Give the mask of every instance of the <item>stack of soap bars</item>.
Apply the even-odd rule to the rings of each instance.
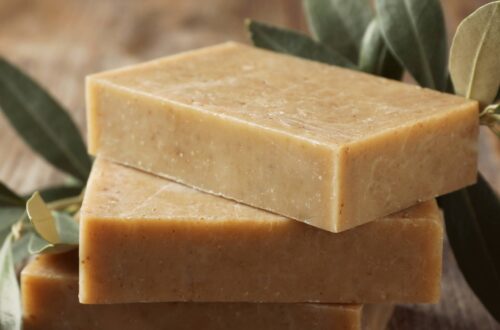
[[[226,43],[117,70],[92,75],[87,79],[88,133],[90,153],[96,157],[81,211],[79,253],[39,256],[22,273],[25,329],[362,329],[383,330],[395,303],[435,303],[439,300],[442,259],[443,220],[434,198],[476,182],[478,104],[472,101],[403,83],[233,43]]]

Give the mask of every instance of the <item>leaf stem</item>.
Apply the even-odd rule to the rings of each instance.
[[[17,240],[21,238],[24,227],[25,229],[25,225],[26,225],[24,220],[26,219],[26,210],[21,216],[15,223],[11,225],[11,233],[13,237],[14,240]]]
[[[77,205],[82,203],[83,199],[84,191],[83,189],[82,192],[77,196],[66,198],[61,199],[47,204],[48,208],[52,210],[58,210],[65,209],[69,207]]]
[[[23,229],[23,223],[22,219],[12,225],[11,229],[11,233],[13,237],[14,240],[18,240],[22,235],[21,233]]]
[[[479,114],[480,120],[480,124],[483,125],[488,126],[500,139],[500,104],[493,104],[488,106]]]

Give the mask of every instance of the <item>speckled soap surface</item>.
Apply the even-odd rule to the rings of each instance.
[[[227,43],[91,76],[87,80],[87,97],[90,153],[148,171],[203,190],[296,219],[333,232],[345,230],[473,183],[476,175],[476,143],[478,127],[478,108],[476,102],[398,82],[233,43]]]
[[[164,329],[187,330],[228,330],[239,329],[244,330],[267,329],[278,330],[282,329],[311,330],[384,330],[392,312],[391,305],[296,304],[214,303],[161,303],[139,304],[87,305],[78,303],[78,257],[76,251],[59,255],[42,255],[31,261],[21,274],[24,322],[24,330],[108,330],[112,329],[129,330],[153,330]]]
[[[199,302],[261,302],[284,303],[310,302],[333,303],[424,303],[435,302],[439,299],[440,289],[443,225],[440,213],[434,201],[422,203],[406,210],[341,233],[331,233],[300,222],[195,190],[166,179],[97,158],[90,177],[80,215],[80,302],[88,304],[113,303],[194,301]]]

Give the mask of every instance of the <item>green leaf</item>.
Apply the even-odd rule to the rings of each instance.
[[[7,187],[4,183],[0,182],[0,206],[20,206],[24,207],[25,203],[25,200]]]
[[[54,212],[53,214],[54,223],[58,236],[57,242],[53,242],[47,241],[44,237],[39,235],[41,233],[34,233],[29,237],[28,250],[31,254],[50,253],[61,253],[69,251],[78,247],[79,241],[79,227],[77,222],[69,214],[58,212]]]
[[[379,24],[386,43],[400,63],[404,66],[421,86],[443,91],[447,88],[447,52],[446,33],[442,9],[438,0],[375,0]]]
[[[27,202],[26,206],[26,210],[30,220],[37,232],[40,236],[51,244],[55,244],[59,242],[59,235],[57,230],[56,223],[51,211],[40,196],[39,192],[35,192],[31,198]]]
[[[31,232],[27,232],[29,233],[24,233],[20,238],[12,243],[12,252],[13,260],[15,267],[16,267],[22,263],[25,259],[29,257],[30,253],[28,247],[31,237],[35,233]]]
[[[1,296],[0,305],[0,329],[5,330],[20,330],[22,317],[20,294],[19,288],[16,277],[11,248],[11,243],[12,237],[10,234],[4,241],[0,250],[0,298]]]
[[[497,195],[480,174],[477,184],[462,190],[440,197],[439,202],[444,211],[446,223],[447,234],[458,264],[467,282],[484,305],[495,319],[500,322],[500,249],[498,243],[500,235],[500,201]]]
[[[462,21],[458,27],[451,47],[450,56],[450,72],[457,94],[464,96],[468,98],[477,100],[483,105],[493,102],[499,90],[500,82],[500,1],[495,1],[481,7]]]
[[[359,63],[359,69],[365,72],[397,80],[401,79],[403,72],[403,68],[391,52],[386,45],[382,35],[376,18],[374,18],[367,28],[362,41]]]
[[[480,117],[480,124],[488,126],[500,139],[500,104],[493,104],[488,106],[481,112]]]
[[[370,21],[373,15],[368,0],[303,0],[304,9],[308,23],[309,28],[317,40],[335,50],[354,63],[358,63],[358,54],[360,50],[360,45],[364,32]]]
[[[54,245],[49,243],[38,235],[33,233],[30,238],[28,245],[28,249],[29,253],[34,254],[50,254],[63,253],[77,248],[77,245],[58,244]]]
[[[26,75],[4,59],[0,58],[0,107],[13,126],[30,146],[50,163],[61,170],[74,176],[85,182],[88,177],[91,166],[91,160],[87,153],[83,140],[76,126],[67,112],[43,89]]]
[[[29,251],[32,253],[61,253],[73,249],[79,245],[79,228],[78,224],[73,217],[66,213],[51,211],[40,196],[39,192],[35,192],[31,198],[27,201],[27,213],[36,231],[36,235],[32,235],[29,242]]]
[[[258,47],[278,52],[292,55],[324,63],[351,68],[355,68],[355,64],[334,50],[318,42],[307,36],[297,32],[268,25],[254,21],[246,21],[247,27],[254,45]]]
[[[75,197],[79,195],[82,191],[82,186],[74,186],[62,185],[60,186],[56,186],[43,189],[39,191],[41,197],[45,201],[49,203],[58,200],[66,198]]]
[[[55,219],[56,228],[59,236],[59,240],[57,244],[79,245],[79,225],[72,216],[66,213],[58,212],[54,212],[53,215]]]
[[[35,234],[30,236],[30,240],[28,245],[28,249],[31,254],[38,254],[43,253],[43,252],[48,250],[54,246],[54,245],[49,243],[38,235],[36,234]]]
[[[6,238],[11,234],[11,232],[10,228],[6,228],[8,229],[4,229],[0,231],[0,244],[2,244],[4,243]]]
[[[25,211],[25,209],[24,208],[16,207],[8,207],[6,208],[0,208],[0,231],[3,231],[5,229],[9,229],[10,231],[10,227],[19,220],[20,220],[23,215]]]
[[[21,220],[25,212],[25,208],[15,207],[4,207],[0,209],[0,244],[2,244],[5,240],[12,232],[12,225]]]

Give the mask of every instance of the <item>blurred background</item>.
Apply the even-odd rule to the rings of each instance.
[[[303,31],[307,30],[300,0],[145,0],[0,0],[0,54],[32,75],[72,112],[72,116],[85,136],[84,78],[87,74],[230,40],[248,43],[248,38],[243,22],[245,18],[251,18]],[[441,303],[434,306],[398,306],[388,329],[500,329],[468,288],[457,268],[449,247],[445,245],[445,255]],[[23,192],[56,182],[61,182],[64,178],[32,153],[16,135],[4,118],[0,114],[0,178],[16,191]],[[500,143],[488,132],[482,131],[480,147],[480,168],[496,189],[500,189]],[[461,20],[488,0],[442,0],[450,39]]]

